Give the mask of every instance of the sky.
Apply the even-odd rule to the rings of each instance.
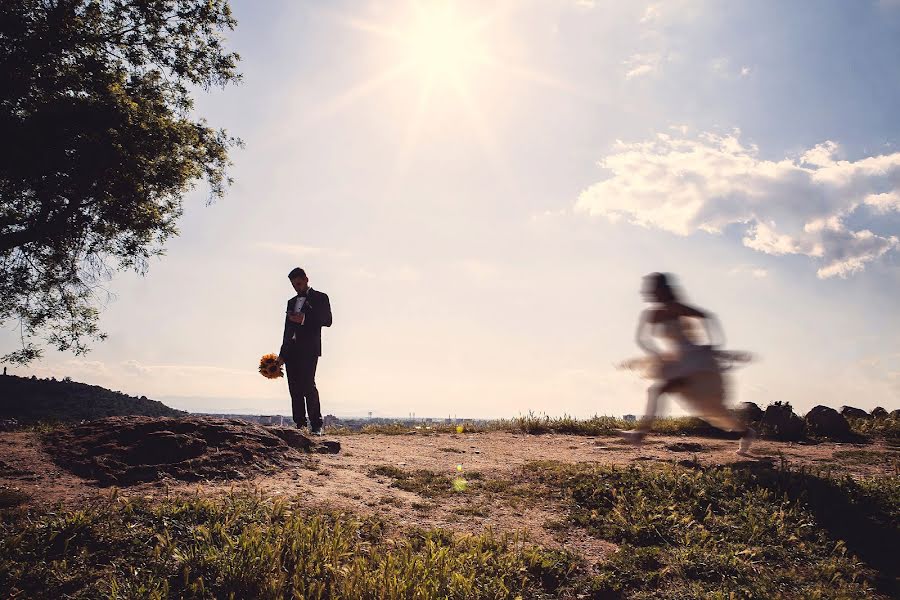
[[[732,401],[788,401],[801,413],[816,405],[900,408],[900,1],[701,1],[522,0],[503,2],[231,1],[238,25],[227,41],[241,56],[242,84],[197,95],[197,113],[246,143],[232,154],[234,182],[223,199],[207,206],[208,190],[201,183],[187,198],[179,235],[145,276],[117,274],[100,323],[110,337],[82,358],[49,350],[43,360],[10,373],[73,378],[194,411],[290,414],[286,380],[265,380],[255,371],[260,355],[279,350],[291,267],[306,268],[312,287],[330,294],[335,324],[325,331],[317,378],[324,414],[389,416],[509,417],[530,412],[582,417],[642,412],[646,382],[614,365],[641,352],[634,343],[642,276],[655,270],[675,273],[687,301],[719,316],[729,348],[750,351],[757,360],[732,375]],[[0,333],[0,354],[16,348],[18,333],[9,326]]]

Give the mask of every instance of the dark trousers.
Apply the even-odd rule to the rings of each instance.
[[[313,355],[300,355],[292,357],[286,361],[286,372],[292,403],[293,420],[298,427],[307,425],[307,411],[309,416],[309,424],[313,430],[322,427],[322,420],[319,395],[315,382],[315,375],[319,356]]]

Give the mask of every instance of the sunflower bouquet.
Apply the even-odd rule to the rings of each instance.
[[[282,368],[278,361],[278,356],[275,354],[267,354],[261,357],[259,365],[259,372],[265,377],[269,379],[273,379],[285,376],[284,375]]]

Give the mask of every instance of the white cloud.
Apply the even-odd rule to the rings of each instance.
[[[202,375],[216,376],[231,375],[244,375],[247,371],[207,365],[165,364],[144,364],[136,360],[128,360],[120,363],[118,368],[123,372],[133,375],[145,376],[149,375],[169,377],[194,377]]]
[[[629,70],[626,74],[626,79],[631,79],[649,74],[655,70],[655,66],[648,64],[641,64]]]
[[[768,271],[767,269],[750,265],[740,265],[729,270],[727,274],[734,276],[748,276],[757,279],[763,279],[768,277]]]
[[[900,210],[900,152],[851,161],[837,159],[838,145],[828,141],[803,153],[798,159],[786,158],[776,161],[760,159],[757,147],[743,144],[737,131],[726,135],[706,133],[694,138],[658,134],[655,140],[633,143],[617,142],[613,153],[599,163],[613,175],[581,192],[575,209],[616,221],[623,219],[633,224],[686,235],[700,230],[719,234],[726,225],[744,225],[744,246],[772,255],[799,254],[820,260],[819,277],[849,276],[900,245],[896,235],[878,235],[867,229],[850,230],[844,220],[862,205],[870,206],[873,217]]]
[[[625,78],[629,80],[635,78],[648,75],[659,70],[664,58],[661,53],[651,52],[652,53],[635,54],[628,58],[624,63],[628,68]]]
[[[715,75],[724,79],[731,80],[739,78],[745,78],[751,75],[753,70],[750,66],[744,65],[736,67],[728,57],[719,57],[709,61],[709,68]]]
[[[864,199],[864,203],[872,208],[879,214],[885,214],[891,212],[900,212],[900,192],[894,191],[894,192],[878,194],[871,194]]]
[[[659,19],[661,15],[661,8],[660,4],[649,4],[646,8],[639,22],[643,24],[651,23]]]
[[[385,282],[400,283],[414,282],[421,279],[421,272],[417,269],[408,265],[394,265],[392,266],[385,266],[376,270],[366,267],[357,267],[348,271],[351,276],[367,280],[373,280],[377,279]]]

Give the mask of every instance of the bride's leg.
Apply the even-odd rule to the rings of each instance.
[[[725,401],[727,394],[727,385],[720,373],[709,372],[697,375],[689,379],[680,391],[682,399],[691,412],[713,426],[723,430],[737,433],[741,435],[737,454],[744,456],[750,456],[749,449],[756,436],[756,432],[740,419],[726,406]]]
[[[659,410],[660,397],[667,392],[673,391],[679,384],[679,380],[672,380],[652,385],[648,390],[647,404],[645,409],[645,413],[634,430],[624,431],[619,432],[625,439],[636,445],[640,445],[643,439],[650,430],[653,422]]]
[[[644,434],[649,432],[658,412],[659,399],[668,386],[668,382],[655,384],[648,388],[648,396],[644,414],[635,430]]]

